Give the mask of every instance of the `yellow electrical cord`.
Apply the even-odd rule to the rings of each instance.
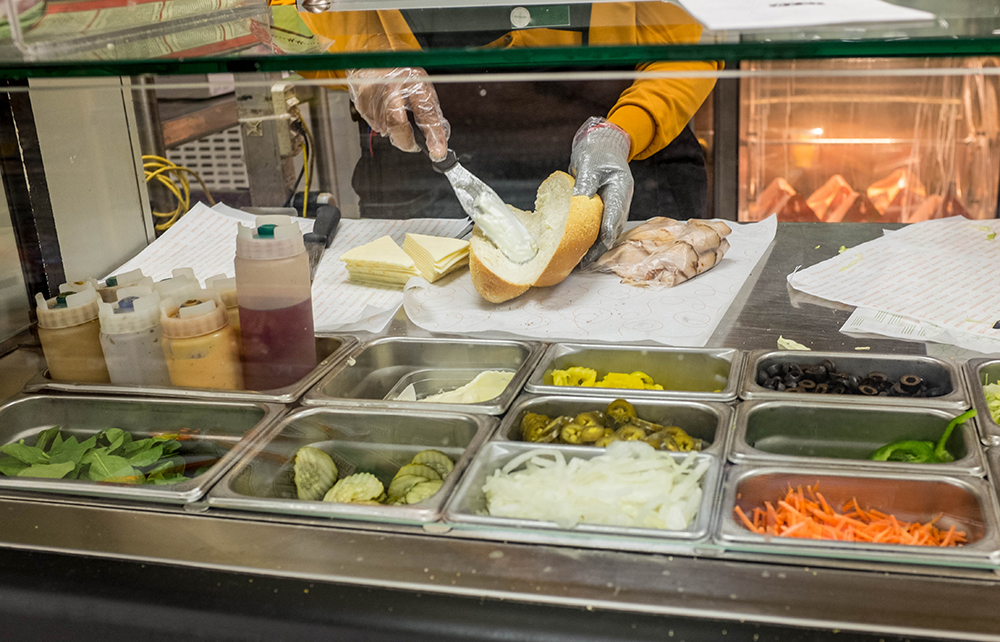
[[[309,161],[307,144],[303,143],[302,148],[303,155],[304,181],[305,182],[302,213],[302,217],[306,217],[308,200],[309,186],[310,177],[309,172]]]
[[[303,147],[304,169],[304,191],[302,216],[306,217],[307,212],[308,196],[310,190],[311,176],[309,165],[309,159],[306,153],[306,146]],[[316,149],[313,136],[304,118],[298,113],[298,119],[308,140],[308,147],[313,150],[313,157]]]
[[[156,155],[142,155],[145,182],[149,184],[154,179],[166,188],[179,201],[176,209],[167,213],[152,211],[153,216],[160,219],[168,219],[155,225],[155,230],[162,231],[169,229],[191,207],[190,196],[190,186],[185,173],[193,175],[201,186],[209,203],[215,206],[215,202],[201,176],[195,171],[183,166],[178,165],[167,159]]]

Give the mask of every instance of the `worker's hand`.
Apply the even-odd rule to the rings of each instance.
[[[576,178],[574,194],[592,197],[596,194],[601,197],[604,206],[600,232],[597,240],[585,256],[581,264],[585,266],[594,262],[610,248],[621,232],[627,219],[634,188],[634,182],[628,163],[631,140],[626,132],[602,118],[589,118],[574,136],[571,154],[570,173]]]
[[[374,131],[389,138],[394,146],[406,152],[419,152],[406,112],[412,111],[416,121],[424,134],[432,160],[439,161],[446,157],[450,127],[441,110],[437,95],[433,85],[425,80],[426,73],[422,68],[359,69],[347,71],[350,95],[356,109]]]

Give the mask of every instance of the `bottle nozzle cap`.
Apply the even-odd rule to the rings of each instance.
[[[113,287],[118,285],[118,281],[117,277],[113,276],[106,278],[106,286],[111,287]]]
[[[121,312],[130,311],[134,310],[133,302],[140,297],[136,296],[127,296],[118,300],[118,307],[115,313]]]
[[[277,226],[273,224],[266,224],[258,227],[257,230],[257,236],[263,238],[274,238],[274,231]]]
[[[53,308],[67,308],[67,295],[64,293],[60,293],[56,298],[56,302]]]

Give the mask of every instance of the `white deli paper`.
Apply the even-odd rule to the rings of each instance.
[[[573,273],[559,285],[545,288],[533,288],[523,295],[503,304],[493,304],[484,300],[474,288],[467,270],[431,285],[422,279],[412,278],[405,288],[404,306],[409,320],[428,331],[460,334],[497,333],[548,340],[623,342],[651,341],[674,346],[704,347],[725,313],[774,238],[777,218],[772,217],[764,221],[743,225],[727,222],[734,230],[728,238],[731,247],[721,262],[709,271],[672,288],[657,286],[639,287],[623,284],[616,275]]]
[[[1000,331],[992,328],[1000,318],[1000,227],[1000,220],[969,221],[961,216],[913,224],[852,248],[837,256],[789,275],[788,282],[793,288],[807,294],[853,306],[887,312],[918,321],[932,323],[951,331],[965,332],[1000,339]]]
[[[326,251],[317,269],[312,290],[315,331],[322,333],[367,331],[378,332],[386,327],[403,302],[403,293],[400,288],[362,285],[348,282],[347,267],[337,258],[350,249],[388,234],[401,245],[407,232],[450,237],[458,234],[468,223],[463,219],[361,220],[344,219],[340,223],[332,244]],[[157,281],[171,276],[172,268],[191,267],[199,279],[221,273],[233,277],[237,229],[238,224],[253,224],[255,219],[253,215],[222,205],[212,208],[200,203],[195,206],[157,240],[112,274],[116,274],[138,268]],[[313,219],[296,219],[304,233],[312,230]]]
[[[916,21],[928,21],[936,18],[932,13],[891,4],[880,0],[812,0],[803,2],[786,0],[680,0],[680,4],[709,30],[745,30],[799,27],[853,23]]]
[[[868,308],[857,308],[841,328],[841,332],[857,337],[873,336],[882,338],[886,337],[910,341],[950,345],[979,355],[1000,353],[1000,337],[993,337],[952,329],[929,322],[916,320],[908,317]]]

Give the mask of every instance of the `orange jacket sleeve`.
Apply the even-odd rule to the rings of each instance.
[[[709,95],[715,84],[714,78],[640,78],[624,91],[609,112],[608,119],[626,131],[632,139],[630,160],[647,158],[665,147],[677,136]],[[591,45],[631,44],[641,45],[698,43],[702,29],[684,10],[675,5],[657,2],[595,4],[592,15]],[[636,69],[647,72],[668,71],[717,71],[721,65],[713,61],[692,61],[688,62],[652,62],[638,65]]]

